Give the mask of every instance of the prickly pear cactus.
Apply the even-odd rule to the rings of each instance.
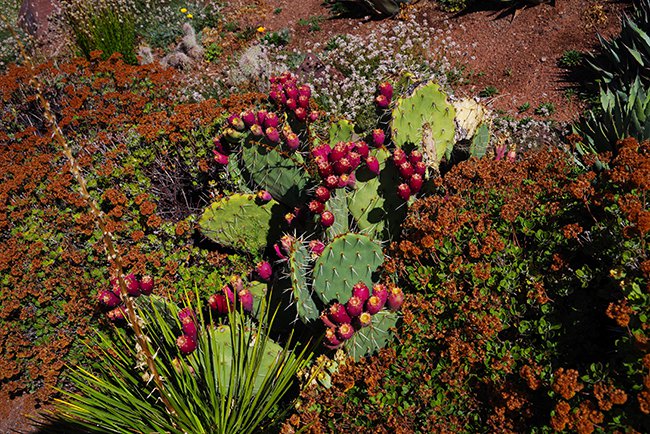
[[[349,233],[334,239],[323,251],[316,262],[313,271],[313,290],[326,305],[336,298],[341,303],[347,302],[351,295],[353,286],[361,281],[372,288],[372,273],[383,263],[384,259],[381,246],[366,235]]]
[[[292,244],[289,250],[288,261],[289,272],[292,289],[292,297],[297,309],[298,315],[303,322],[307,323],[319,318],[319,311],[311,295],[311,291],[308,284],[308,275],[311,263],[311,256],[303,242],[299,239],[295,239]]]
[[[327,229],[326,232],[328,239],[333,239],[337,236],[342,235],[349,232],[349,225],[348,221],[349,215],[348,211],[347,196],[344,190],[340,190],[331,193],[333,194],[327,202],[327,209],[334,214],[334,224]]]
[[[488,114],[486,107],[477,102],[473,99],[469,98],[464,98],[453,102],[453,105],[456,111],[455,121],[457,128],[455,141],[471,139],[475,136],[479,127],[487,120]]]
[[[354,124],[347,120],[341,120],[337,122],[332,124],[329,129],[329,142],[333,145],[339,142],[355,141]]]
[[[382,348],[391,340],[393,336],[388,330],[395,327],[398,319],[398,314],[387,310],[383,310],[372,316],[372,322],[369,326],[362,328],[355,333],[349,340],[345,342],[344,347],[349,354],[357,361],[362,357],[370,355]]]
[[[270,192],[274,199],[291,207],[303,205],[307,199],[307,189],[310,179],[303,165],[302,157],[297,152],[289,158],[285,158],[278,151],[260,146],[249,140],[243,145],[241,155],[242,173],[250,183]]]
[[[475,157],[482,158],[486,153],[490,140],[490,129],[487,124],[483,123],[477,129],[470,146],[470,155]]]
[[[360,231],[374,238],[385,239],[390,238],[398,232],[400,224],[406,216],[407,209],[402,200],[398,197],[396,187],[400,182],[399,173],[393,164],[386,164],[390,156],[389,152],[384,147],[371,152],[379,161],[381,171],[379,177],[363,168],[357,171],[357,180],[354,190],[348,196],[348,209]]]
[[[436,83],[430,83],[417,88],[411,96],[398,99],[392,114],[392,138],[396,146],[402,147],[409,142],[419,148],[425,157],[425,163],[430,167],[437,169],[443,157],[449,158],[453,149],[455,133],[455,107],[448,102],[446,95]]]
[[[205,210],[199,221],[199,226],[202,234],[219,244],[226,247],[255,254],[264,249],[269,241],[278,238],[282,229],[281,225],[283,212],[280,205],[274,200],[262,205],[256,203],[254,194],[234,194],[214,202]]]

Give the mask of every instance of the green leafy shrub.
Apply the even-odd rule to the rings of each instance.
[[[579,432],[648,431],[650,408],[650,325],[647,313],[650,306],[650,262],[648,244],[650,237],[650,212],[645,201],[649,189],[650,144],[628,139],[621,144],[608,172],[583,171],[573,164],[571,158],[557,150],[530,153],[514,164],[506,161],[472,160],[457,165],[440,181],[438,194],[418,200],[411,208],[403,229],[403,239],[390,247],[395,261],[385,267],[411,283],[396,347],[392,346],[358,364],[342,366],[332,377],[330,388],[313,385],[302,390],[300,408],[285,424],[285,432],[305,427],[315,432],[359,432],[378,426],[398,432],[475,432],[514,431],[541,432],[575,430]]]
[[[557,62],[558,66],[566,69],[575,68],[581,65],[583,61],[584,56],[582,52],[577,50],[565,50]]]

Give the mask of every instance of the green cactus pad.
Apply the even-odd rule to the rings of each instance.
[[[444,155],[449,158],[453,149],[455,133],[455,110],[453,105],[448,102],[446,94],[440,90],[439,85],[432,83],[418,87],[410,97],[398,99],[392,114],[392,138],[396,146],[403,147],[410,142],[424,154],[427,165],[437,169]]]
[[[341,120],[337,122],[332,124],[329,129],[329,141],[332,146],[339,142],[346,142],[355,140],[354,124],[347,120]]]
[[[315,264],[313,272],[313,290],[325,304],[329,304],[332,300],[336,299],[341,303],[347,302],[351,295],[352,287],[360,281],[371,287],[373,283],[372,274],[383,262],[384,258],[381,246],[366,235],[348,233],[335,239],[325,248]]]
[[[307,185],[311,182],[308,174],[302,163],[302,158],[299,153],[292,154],[291,158],[285,157],[275,150],[262,147],[253,142],[248,141],[243,145],[241,155],[242,173],[249,183],[256,185],[260,189],[268,190],[274,199],[291,207],[299,206],[307,201]]]
[[[205,210],[199,221],[199,226],[202,234],[221,245],[227,247],[256,254],[265,248],[269,242],[277,239],[282,228],[283,212],[281,205],[273,200],[263,205],[257,204],[253,194],[235,194],[216,201]]]
[[[250,281],[248,288],[253,295],[253,309],[252,314],[255,318],[260,319],[260,315],[266,310],[266,306],[267,302],[266,297],[268,290],[268,284],[264,282],[256,281]]]
[[[381,171],[379,176],[372,173],[365,167],[356,171],[357,180],[354,190],[348,196],[348,205],[350,213],[360,231],[374,238],[386,239],[398,234],[400,225],[406,216],[407,208],[397,194],[397,186],[401,182],[399,174],[394,164],[386,164],[391,154],[384,148],[370,151],[379,161]]]
[[[349,231],[347,196],[344,190],[333,191],[330,198],[327,202],[327,208],[334,216],[334,224],[327,229],[326,232],[328,239],[333,239],[337,236],[345,234]]]
[[[345,350],[357,361],[362,357],[371,355],[381,349],[391,340],[393,336],[389,329],[395,327],[398,319],[398,314],[393,311],[383,310],[372,316],[372,322],[369,326],[362,328],[355,333],[344,345]]]
[[[300,239],[296,239],[291,246],[288,259],[289,273],[291,282],[293,302],[295,303],[298,315],[303,322],[311,322],[319,317],[319,311],[312,297],[308,284],[308,273],[311,257],[305,245]]]
[[[481,158],[485,155],[490,141],[490,130],[488,124],[482,123],[477,129],[470,146],[470,156]]]

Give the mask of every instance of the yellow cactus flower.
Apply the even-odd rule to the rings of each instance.
[[[189,11],[187,9],[183,7],[183,8],[180,9],[180,12],[184,14],[185,14]]]
[[[185,16],[189,19],[192,19],[193,17],[194,16],[190,13]]]

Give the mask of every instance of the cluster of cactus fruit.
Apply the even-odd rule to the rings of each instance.
[[[310,106],[311,88],[306,84],[298,85],[297,78],[287,71],[278,76],[270,76],[271,88],[269,98],[277,105],[279,109],[292,113],[298,121],[304,122],[308,120],[315,123],[319,115],[318,111],[310,110]]]
[[[126,314],[123,301],[121,297],[121,289],[117,277],[114,276],[110,278],[111,290],[103,290],[99,292],[98,297],[99,304],[105,309],[107,309],[107,316],[110,321],[117,324],[123,324],[126,319]],[[124,276],[124,280],[128,296],[136,298],[142,295],[149,295],[153,292],[154,286],[154,282],[152,276],[146,275],[140,279],[133,273]]]

